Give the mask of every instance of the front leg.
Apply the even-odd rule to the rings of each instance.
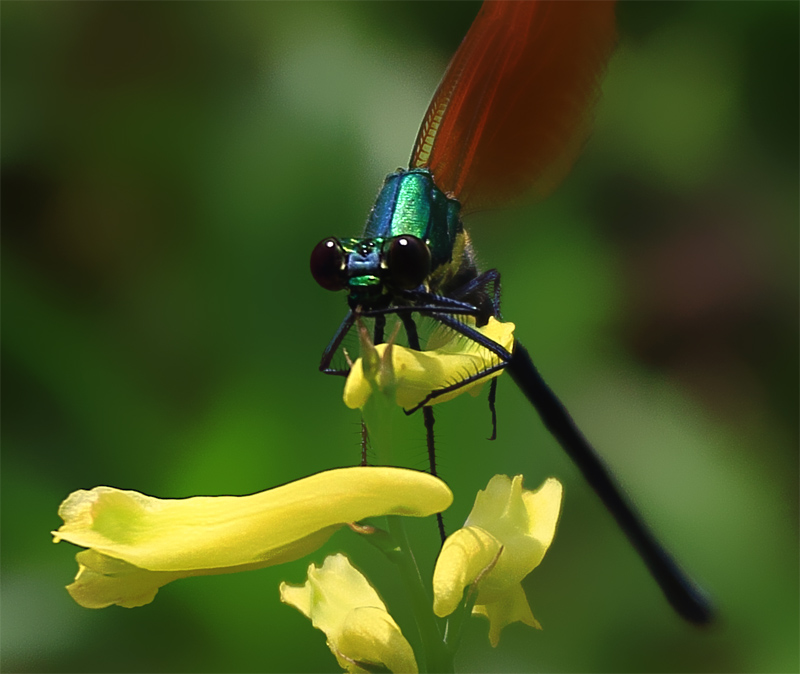
[[[352,327],[356,319],[356,313],[350,310],[323,353],[321,361],[319,366],[319,370],[324,373],[342,376],[347,376],[349,373],[349,369],[336,369],[330,367],[332,359],[338,350],[342,342]]]
[[[479,324],[484,325],[490,315],[501,321],[500,302],[501,295],[500,282],[500,274],[496,269],[491,269],[480,274],[449,294],[454,299],[468,302],[477,307],[483,307],[480,316]],[[491,291],[487,292],[490,285]]]
[[[455,318],[446,314],[433,314],[434,318],[443,324],[473,341],[483,348],[497,356],[498,362],[491,366],[467,376],[452,384],[437,389],[428,394],[423,400],[405,413],[410,414],[425,406],[436,398],[459,389],[507,367],[512,358],[512,354],[500,344],[482,334],[476,329],[459,321]],[[493,417],[493,438],[495,435],[494,390],[490,390],[490,407]]]
[[[437,476],[437,470],[435,450],[435,446],[434,425],[435,421],[433,411],[430,407],[423,408],[423,416],[426,433],[426,440],[429,459],[429,463],[430,471],[433,476]],[[413,319],[409,311],[398,312],[398,314],[406,330],[409,347],[420,352],[421,348],[416,324]],[[442,544],[446,539],[446,533],[442,514],[437,512],[437,521]]]

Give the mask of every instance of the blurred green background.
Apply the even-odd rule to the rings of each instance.
[[[308,563],[343,549],[375,580],[398,620],[408,628],[409,610],[384,561],[351,532],[341,532],[309,559],[252,573],[178,581],[141,609],[83,610],[63,590],[76,571],[73,547],[49,542],[60,501],[75,489],[107,484],[163,497],[249,493],[359,459],[359,416],[341,403],[342,381],[317,373],[318,357],[346,311],[344,297],[320,290],[308,272],[308,253],[323,236],[357,236],[385,174],[405,164],[430,95],[477,10],[476,3],[2,3],[2,669],[9,672],[182,672],[335,671],[323,634],[277,598],[279,581],[302,582]],[[593,138],[569,179],[550,200],[521,209],[480,214],[467,221],[483,265],[503,271],[504,311],[544,374],[671,550],[712,595],[720,616],[715,626],[699,631],[676,619],[625,539],[510,381],[499,380],[499,439],[490,444],[486,399],[465,397],[436,409],[441,472],[457,496],[446,518],[451,530],[463,521],[477,492],[494,473],[524,474],[529,488],[553,474],[565,483],[565,504],[558,536],[543,565],[526,580],[527,595],[544,632],[512,625],[492,651],[479,618],[470,623],[457,666],[463,671],[798,671],[798,278],[798,3],[778,2],[700,3],[635,2],[619,5],[620,45],[609,67]],[[409,418],[406,466],[426,466],[421,419]],[[426,567],[436,551],[435,524],[425,520],[411,525]]]

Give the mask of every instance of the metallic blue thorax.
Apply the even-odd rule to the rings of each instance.
[[[387,177],[367,221],[362,238],[340,240],[348,255],[346,264],[351,305],[375,302],[378,297],[391,292],[384,276],[384,254],[392,239],[404,235],[411,235],[426,242],[431,252],[431,274],[451,261],[457,237],[463,230],[459,217],[460,204],[457,200],[449,198],[436,186],[429,171],[424,169],[399,170]]]

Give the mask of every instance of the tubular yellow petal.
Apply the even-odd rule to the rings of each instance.
[[[309,551],[306,539],[312,536],[314,546],[322,545],[338,526],[368,517],[391,514],[417,516],[427,516],[447,508],[452,500],[452,493],[443,482],[426,473],[387,467],[354,467],[327,471],[263,492],[247,496],[194,497],[183,499],[160,499],[133,492],[104,487],[73,492],[58,510],[65,523],[54,535],[56,541],[65,540],[151,571],[179,571],[231,567],[257,563],[265,566],[301,556]]]
[[[497,563],[481,584],[478,603],[487,603],[502,595],[508,588],[518,583],[540,564],[554,536],[560,511],[562,486],[556,479],[550,478],[536,491],[523,490],[522,476],[518,475],[512,480],[505,476],[494,476],[485,491],[479,492],[473,509],[466,522],[466,526],[480,526],[492,532],[503,543],[504,551]]]
[[[391,354],[391,360],[395,375],[396,396],[397,404],[407,409],[414,407],[433,391],[453,384],[476,372],[480,372],[499,363],[499,358],[472,340],[448,330],[433,335],[425,351],[416,351],[405,347],[393,346]],[[365,376],[361,357],[352,366],[345,386],[344,399],[346,406],[355,409],[363,407],[373,390],[369,378]],[[514,324],[500,322],[491,317],[487,325],[477,330],[510,351],[513,345]],[[448,401],[467,391],[476,394],[485,382],[501,374],[501,369],[466,386],[433,399],[430,404]],[[387,348],[387,344],[379,344],[375,348],[382,360]]]
[[[477,604],[473,609],[473,613],[486,616],[490,620],[489,638],[493,648],[498,645],[501,632],[503,628],[512,623],[519,621],[538,629],[543,629],[532,613],[527,598],[520,584],[512,588],[500,600],[487,604]]]
[[[446,540],[438,557],[433,575],[434,613],[440,617],[450,615],[458,606],[462,599],[464,588],[473,583],[478,576],[492,563],[501,547],[500,541],[490,533],[479,527],[466,527],[457,531]]]
[[[132,608],[150,603],[155,597],[159,588],[174,580],[193,576],[214,575],[247,571],[294,560],[319,548],[330,536],[332,530],[325,529],[275,553],[269,561],[225,567],[179,571],[151,571],[103,554],[92,549],[84,550],[75,556],[80,568],[73,583],[66,588],[76,602],[86,608],[98,609],[113,605]]]
[[[556,478],[548,478],[538,490],[532,491],[525,490],[522,495],[531,525],[529,535],[539,541],[543,549],[542,556],[553,541],[560,513],[563,490],[561,483]]]
[[[311,619],[313,626],[325,633],[329,647],[343,668],[352,672],[363,672],[384,669],[394,672],[418,672],[412,649],[387,611],[384,603],[363,575],[353,567],[343,554],[328,556],[322,566],[309,565],[307,582],[301,586],[292,586],[282,582],[280,588],[281,600],[299,610]]]
[[[77,604],[89,608],[104,608],[113,604],[129,608],[141,606],[151,602],[160,587],[185,575],[179,572],[152,572],[141,569],[121,560],[109,557],[93,550],[85,550],[75,555],[80,567],[74,582],[66,588]]]
[[[523,489],[521,475],[512,479],[499,474],[491,479],[486,489],[479,492],[464,528],[454,533],[444,544],[434,572],[434,610],[437,615],[447,615],[458,607],[464,588],[477,580],[478,594],[473,612],[485,615],[490,619],[490,640],[496,646],[501,630],[508,624],[517,620],[538,628],[520,583],[542,560],[553,539],[561,507],[562,485],[551,477],[536,492]],[[497,559],[485,575],[480,574],[493,559]]]
[[[416,673],[418,669],[413,650],[396,623],[385,609],[368,606],[352,608],[345,620],[337,645],[337,659],[342,666],[349,671],[374,671],[382,666],[392,672],[405,673]],[[361,663],[374,665],[368,670],[352,664]]]

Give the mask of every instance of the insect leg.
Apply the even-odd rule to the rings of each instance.
[[[471,326],[467,325],[450,315],[443,313],[433,313],[432,317],[457,332],[463,335],[499,357],[501,361],[507,364],[512,358],[512,354],[502,346],[493,340],[487,337]]]
[[[435,462],[434,430],[433,429],[435,421],[433,411],[430,407],[423,408],[423,417],[426,430],[426,437],[430,463],[431,474],[437,477]],[[443,544],[447,537],[442,514],[441,512],[437,514],[437,522],[441,540]]]
[[[349,373],[349,368],[346,370],[330,369],[331,362],[341,343],[354,324],[356,317],[356,313],[350,310],[338,329],[331,341],[325,349],[319,366],[319,370],[324,373],[345,376]]]
[[[480,274],[449,294],[452,299],[461,302],[470,302],[476,311],[474,314],[479,325],[481,325],[488,321],[489,315],[501,321],[500,302],[501,295],[500,282],[500,273],[494,269],[490,269]],[[496,409],[495,403],[496,399],[497,379],[492,379],[490,386],[488,402],[491,416],[492,432],[489,440],[495,440],[497,432]]]
[[[368,466],[367,455],[369,439],[368,431],[366,423],[362,416],[361,423],[361,466]]]
[[[500,273],[495,269],[491,269],[481,273],[467,283],[451,292],[450,295],[453,299],[460,300],[469,296],[477,290],[481,290],[490,284],[493,284],[492,295],[493,303],[499,311],[500,293]]]
[[[373,343],[377,345],[385,341],[384,335],[386,322],[386,314],[380,314],[375,317],[374,333],[373,338]]]
[[[493,378],[490,383],[490,387],[488,399],[491,414],[492,424],[492,433],[488,440],[492,441],[496,439],[497,435],[496,397],[497,378]]]
[[[433,312],[441,312],[453,314],[476,316],[480,310],[472,304],[421,290],[403,291],[401,297],[412,305],[415,312],[426,314]],[[375,316],[381,314],[398,313],[409,308],[395,306],[383,307],[362,312],[366,316]]]
[[[449,296],[456,300],[469,302],[477,308],[481,308],[478,313],[480,326],[487,320],[490,315],[501,321],[500,302],[501,297],[500,286],[500,274],[496,269],[491,269],[480,274],[462,286],[450,292]]]
[[[444,314],[432,314],[433,318],[472,340],[498,357],[498,362],[492,366],[468,376],[453,384],[436,389],[430,393],[414,407],[405,412],[410,415],[420,408],[424,408],[431,400],[464,387],[493,373],[503,369],[507,366],[513,356],[503,346],[485,336],[470,326],[464,324],[451,316]],[[490,396],[490,410],[494,411],[493,406],[494,400]],[[493,413],[493,425],[496,420]]]
[[[423,417],[426,430],[426,438],[429,461],[430,471],[432,475],[437,476],[434,433],[434,425],[435,421],[433,411],[429,406],[423,409]],[[406,330],[409,347],[417,351],[421,350],[420,342],[416,325],[409,311],[400,311],[398,314]],[[440,536],[443,543],[445,542],[446,536],[442,514],[437,512],[437,520]]]

